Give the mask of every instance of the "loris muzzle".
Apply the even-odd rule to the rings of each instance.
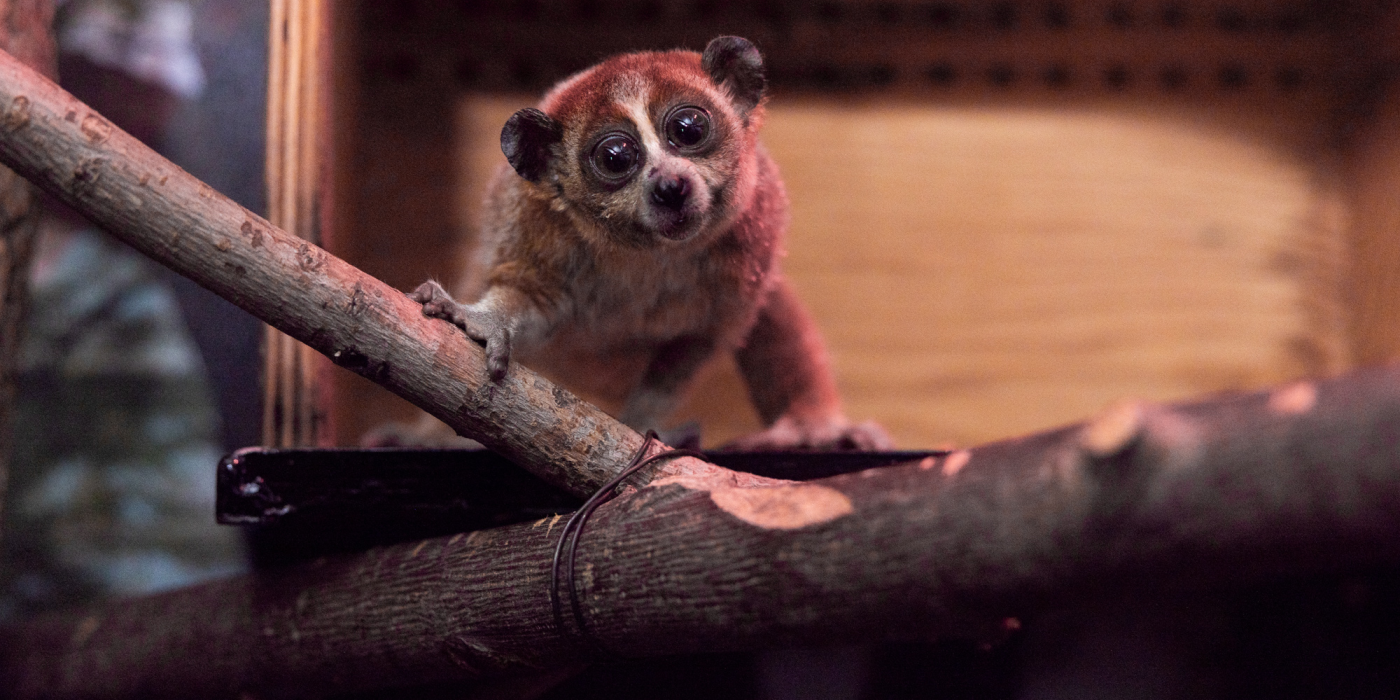
[[[477,301],[460,304],[432,281],[412,293],[428,315],[448,319],[485,346],[492,379],[502,380],[512,357],[609,409],[634,428],[660,427],[701,365],[719,352],[734,352],[766,430],[742,443],[746,447],[831,446],[881,447],[890,441],[876,425],[852,425],[844,418],[820,335],[777,267],[787,224],[787,199],[777,168],[759,142],[766,85],[762,57],[753,44],[739,37],[718,37],[701,54],[689,51],[645,52],[617,56],[559,82],[536,107],[517,111],[504,126],[500,142],[509,165],[497,172],[488,189],[477,252],[466,289]]]

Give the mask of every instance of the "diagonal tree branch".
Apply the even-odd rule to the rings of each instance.
[[[558,519],[412,543],[97,608],[85,613],[44,617],[0,630],[0,684],[17,698],[225,696],[288,692],[324,693],[496,676],[557,667],[591,655],[596,644],[615,654],[633,656],[876,640],[996,635],[1006,619],[1113,591],[1254,583],[1282,571],[1299,574],[1396,562],[1400,549],[1400,367],[1171,408],[1122,403],[1089,423],[917,462],[799,484],[743,488],[691,476],[664,477],[601,508],[586,531],[580,553],[578,585],[587,628],[581,637],[569,618],[557,629],[549,603],[550,555],[562,524]]]
[[[502,384],[488,381],[481,349],[451,325],[422,317],[421,308],[404,295],[314,245],[283,232],[174,165],[8,54],[0,54],[0,160],[135,248],[330,357],[336,363],[381,384],[552,483],[578,494],[591,493],[616,473],[642,444],[641,437],[609,416],[517,364]],[[691,460],[677,468],[704,469],[703,463]]]

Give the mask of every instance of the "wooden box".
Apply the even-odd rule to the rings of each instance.
[[[1400,95],[1394,82],[1400,17],[1387,3],[1275,1],[882,1],[771,2],[584,0],[337,2],[279,0],[274,9],[272,188],[301,206],[301,229],[365,270],[406,291],[428,277],[453,282],[471,238],[482,182],[500,162],[499,126],[554,81],[617,51],[683,46],[699,50],[715,34],[736,33],[754,40],[767,55],[772,93],[763,137],[785,175],[793,210],[785,269],[825,331],[850,416],[880,420],[904,448],[977,443],[1077,420],[1122,397],[1165,400],[1273,384],[1387,360],[1400,349]],[[350,444],[386,417],[409,418],[415,409],[364,380],[339,370],[300,369],[273,348],[268,429],[290,443]],[[731,362],[712,366],[678,419],[699,418],[709,445],[758,427]]]

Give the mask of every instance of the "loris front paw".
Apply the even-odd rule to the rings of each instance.
[[[409,294],[410,298],[423,305],[424,316],[444,319],[461,328],[468,337],[485,345],[488,372],[492,380],[498,382],[504,379],[508,369],[511,352],[511,329],[497,315],[477,304],[467,305],[457,302],[436,282],[430,280],[422,284]]]
[[[890,450],[894,448],[893,441],[883,428],[873,421],[853,424],[844,419],[804,420],[785,415],[781,417],[765,430],[738,439],[725,445],[720,449],[739,451],[782,451],[815,450],[869,451]]]
[[[464,328],[464,322],[463,305],[455,301],[445,289],[435,281],[429,280],[420,285],[408,295],[411,299],[423,305],[423,312],[425,316],[444,319]]]

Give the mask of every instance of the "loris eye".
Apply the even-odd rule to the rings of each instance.
[[[639,164],[640,152],[637,143],[627,134],[612,134],[602,139],[595,145],[592,156],[592,161],[599,174],[608,180],[620,180],[630,174]]]
[[[679,149],[692,150],[704,145],[707,141],[711,130],[710,117],[707,112],[697,107],[687,106],[674,110],[668,117],[666,123],[666,136],[671,145]]]

